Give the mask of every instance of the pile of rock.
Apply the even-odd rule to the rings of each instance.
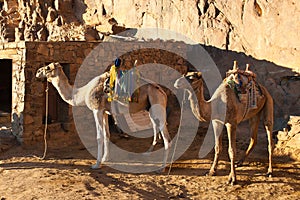
[[[16,138],[11,132],[11,127],[9,126],[4,126],[0,125],[0,153],[5,151],[9,149],[13,146],[17,144],[17,142]]]
[[[100,35],[95,34],[96,30],[92,31],[90,26],[81,24],[78,18],[76,18],[72,0],[59,1],[57,0],[36,1],[12,0],[4,0],[4,4],[0,4],[0,41],[4,42],[21,41],[85,41],[98,40]]]
[[[283,130],[284,131],[279,131],[277,135],[277,140],[278,140],[275,147],[275,155],[282,156],[289,156],[293,159],[296,160],[300,160],[300,116],[291,116],[289,121],[288,123],[288,127]]]

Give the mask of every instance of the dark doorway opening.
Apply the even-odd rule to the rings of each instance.
[[[68,122],[69,120],[69,105],[65,102],[63,101],[58,92],[53,86],[50,82],[49,84],[48,101],[48,123],[61,123]],[[69,78],[70,74],[70,69],[69,64],[62,64],[61,62],[61,66],[63,67],[63,70],[67,77]],[[45,116],[45,110],[43,116]],[[46,84],[45,82],[45,86],[46,88]],[[45,63],[48,64],[50,63]]]
[[[5,113],[9,113],[9,115],[11,114],[12,110],[12,60],[10,59],[0,59],[0,112]]]

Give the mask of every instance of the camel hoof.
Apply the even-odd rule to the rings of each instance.
[[[121,133],[119,136],[120,138],[129,139],[129,135],[125,133]]]
[[[92,165],[91,168],[92,169],[99,169],[100,167],[100,165],[98,164],[94,164],[96,165]]]
[[[228,183],[227,181],[228,185],[232,185],[232,186],[236,184],[236,180],[232,178],[229,178]]]
[[[106,157],[102,159],[101,162],[101,163],[108,162],[109,161],[109,157]]]
[[[162,174],[167,172],[167,170],[165,166],[164,168],[156,170],[155,172],[154,170],[155,174]]]
[[[273,176],[272,172],[269,172],[265,175],[270,178]]]
[[[206,172],[205,175],[206,176],[216,176],[216,172],[208,171],[210,172]]]
[[[242,167],[243,165],[243,161],[242,160],[238,161],[235,165],[235,167]]]

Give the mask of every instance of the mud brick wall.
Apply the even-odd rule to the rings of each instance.
[[[116,57],[116,51],[124,61],[122,68],[129,69],[132,67],[135,60],[138,60],[137,67],[145,66],[147,70],[143,70],[142,75],[147,78],[152,77],[152,81],[159,81],[163,79],[171,84],[167,87],[173,87],[172,85],[178,74],[186,72],[188,63],[175,51],[185,54],[188,50],[185,44],[181,42],[165,42],[158,40],[149,42],[135,42],[133,48],[133,43],[129,42],[122,42],[121,46],[116,42],[105,42],[101,43],[97,42],[36,42],[8,43],[4,49],[14,61],[13,96],[13,131],[23,145],[30,145],[41,141],[43,137],[44,124],[45,96],[45,82],[37,80],[35,76],[37,69],[51,62],[58,62],[63,65],[67,65],[69,69],[69,74],[70,84],[74,84],[78,87],[84,85],[94,77],[109,69]],[[76,134],[73,118],[71,106],[65,104],[68,109],[65,117],[67,120],[62,126],[58,126],[52,130],[50,129],[53,133],[58,132],[64,128],[68,129],[71,134]],[[156,63],[176,69],[178,71],[177,75],[159,76],[164,72],[147,65]],[[175,111],[178,107],[178,103],[174,95],[170,90],[165,88],[166,91],[169,96],[168,105],[169,109]],[[77,73],[82,66],[85,69],[83,77],[76,78],[76,75],[83,76]],[[163,49],[167,46],[172,49],[172,53]],[[154,45],[162,48],[153,48],[153,42],[158,44]],[[93,122],[92,115],[84,117],[90,117]]]
[[[26,60],[24,73],[25,75],[25,99],[24,108],[22,112],[23,120],[23,126],[22,141],[25,145],[34,143],[41,140],[43,136],[44,124],[43,126],[44,117],[43,113],[45,109],[45,82],[36,79],[35,75],[38,68],[52,62],[57,62],[68,65],[69,71],[70,84],[74,84],[77,71],[80,67],[84,59],[93,48],[99,44],[96,42],[89,43],[85,42],[26,42],[26,54],[25,52]],[[69,107],[68,112],[64,117],[72,124],[72,111],[71,106],[65,104],[65,106]],[[53,131],[60,131],[56,129]]]
[[[124,69],[130,69],[137,59],[137,69],[142,69],[141,73],[143,77],[149,78],[156,82],[168,82],[168,87],[172,87],[176,77],[176,73],[164,71],[163,65],[177,70],[179,74],[183,74],[188,70],[190,66],[188,62],[182,58],[189,55],[192,47],[181,42],[155,40],[147,42],[139,41],[130,42],[114,40],[116,41],[98,42],[80,42],[76,41],[70,42],[11,42],[0,45],[0,58],[5,59],[12,59],[13,63],[12,94],[12,124],[13,132],[23,144],[30,144],[42,140],[43,132],[43,113],[45,109],[45,82],[38,81],[35,77],[36,70],[46,64],[53,62],[58,62],[69,67],[69,73],[70,83],[80,88],[93,78],[108,69],[113,64],[113,60],[118,56],[122,57]],[[277,73],[271,73],[279,67],[249,58],[245,63],[252,63],[253,69],[258,75],[258,80],[267,87],[274,98],[275,106],[275,116],[284,116],[279,113],[285,113],[282,109],[288,110],[293,105],[299,105],[299,98],[293,98],[296,100],[294,104],[284,104],[291,105],[287,108],[283,107],[281,108],[276,105],[283,105],[282,101],[287,99],[284,94],[274,95],[279,92],[278,87],[283,88],[285,93],[298,95],[297,91],[299,81],[288,80],[278,82],[282,85],[277,84],[276,80],[283,76],[289,78],[290,71],[282,70]],[[177,119],[171,117],[180,116],[179,103],[174,95],[169,89],[164,89],[168,95],[168,107],[171,111],[168,120],[175,123],[169,123],[170,126],[178,126]],[[222,57],[208,48],[207,50],[212,56],[223,75],[228,68],[232,67],[225,63],[230,63],[236,59],[235,54]],[[57,127],[53,132],[63,128],[70,130],[70,132],[76,132],[74,126],[72,110],[70,106],[66,105],[68,109],[65,118],[68,121],[62,125],[67,127]],[[293,111],[285,112],[288,113],[298,112],[294,107]],[[76,73],[81,70],[82,68],[84,73]],[[275,84],[267,84],[272,80]],[[173,49],[170,53],[166,49]],[[152,63],[160,64],[156,66]],[[157,66],[162,67],[157,70]],[[93,122],[92,116],[89,116]],[[282,119],[274,119],[277,121]],[[267,72],[260,72],[263,70]]]

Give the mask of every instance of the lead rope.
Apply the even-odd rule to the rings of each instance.
[[[246,115],[248,112],[250,101],[250,92],[248,91],[248,87],[246,90],[246,97],[247,95],[246,101],[244,113],[241,121],[245,119],[244,118],[246,117]]]
[[[46,103],[45,114],[46,118],[45,119],[44,136],[44,150],[43,157],[41,157],[42,160],[45,159],[47,151],[47,134],[48,118],[48,94],[49,88],[48,81],[45,82],[47,82],[46,85],[45,94],[46,92],[46,96],[45,105]]]
[[[178,141],[180,132],[181,130],[181,126],[183,115],[183,108],[185,101],[186,95],[186,91],[184,90],[183,98],[181,108],[180,125],[179,123],[178,133],[175,141],[173,154],[172,155],[170,165],[167,176],[169,176],[171,171],[172,166],[175,154],[175,153],[177,146]]]

